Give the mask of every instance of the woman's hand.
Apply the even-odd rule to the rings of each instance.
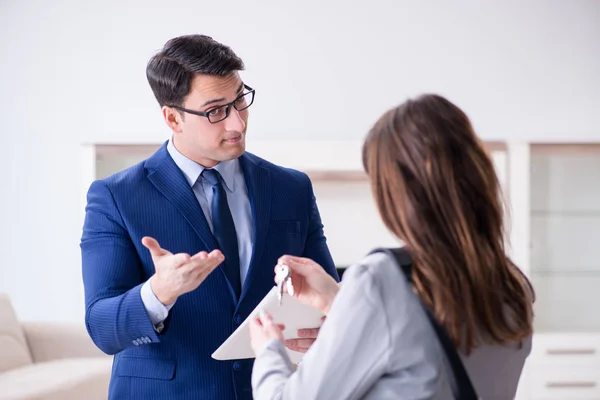
[[[320,328],[308,328],[304,329],[299,329],[297,332],[298,338],[289,339],[285,340],[285,344],[288,349],[298,352],[302,353],[306,353],[316,340],[320,331]],[[324,321],[326,317],[322,317],[322,321]]]
[[[263,351],[266,345],[273,339],[277,339],[283,342],[284,340],[282,331],[285,329],[283,325],[274,323],[271,317],[268,313],[261,312],[260,316],[250,321],[249,326],[251,346],[257,358]]]
[[[275,268],[277,285],[277,272],[281,264],[285,264],[290,268],[292,283],[294,290],[293,296],[303,303],[318,309],[326,315],[328,313],[334,298],[339,290],[339,285],[322,267],[311,259],[286,255],[279,259],[278,264]]]

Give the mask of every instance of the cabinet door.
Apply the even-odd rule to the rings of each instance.
[[[535,307],[535,332],[587,332],[600,331],[600,314],[595,309],[600,302],[600,145],[533,145],[531,149],[530,179],[531,189],[531,277],[537,296]]]

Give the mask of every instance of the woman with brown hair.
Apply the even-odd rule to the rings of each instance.
[[[425,95],[387,111],[376,123],[366,138],[363,148],[363,164],[369,176],[375,201],[385,226],[402,242],[411,262],[411,271],[406,277],[393,258],[384,252],[374,252],[347,270],[340,287],[312,260],[283,255],[281,262],[290,266],[296,299],[320,309],[327,317],[316,340],[295,372],[286,353],[280,328],[265,314],[250,324],[252,344],[256,354],[252,380],[255,399],[451,399],[457,382],[425,309],[442,325],[457,351],[475,390],[482,399],[510,399],[514,397],[524,362],[531,349],[533,291],[528,280],[506,255],[502,200],[499,184],[492,162],[474,132],[468,117],[455,105],[439,95]]]

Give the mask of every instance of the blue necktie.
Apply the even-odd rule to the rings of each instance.
[[[202,176],[212,185],[213,195],[211,210],[213,226],[213,233],[225,258],[224,263],[224,271],[238,299],[241,292],[240,263],[237,236],[232,216],[228,204],[227,197],[221,176],[218,171],[211,169],[204,169]]]

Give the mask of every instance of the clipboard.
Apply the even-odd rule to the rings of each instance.
[[[298,338],[297,333],[298,329],[313,328],[319,328],[322,324],[323,313],[315,308],[305,305],[287,293],[283,293],[282,304],[280,307],[276,285],[271,290],[256,307],[250,315],[242,323],[214,352],[212,358],[218,360],[226,360],[256,358],[250,344],[249,323],[253,318],[257,318],[261,309],[268,313],[272,316],[274,322],[278,324],[285,324],[285,329],[283,332],[284,339],[289,339]],[[305,354],[285,348],[292,362],[296,363],[300,361]]]

